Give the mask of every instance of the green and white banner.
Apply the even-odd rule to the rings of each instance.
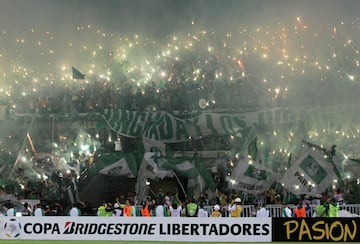
[[[230,179],[228,186],[230,189],[234,189],[248,193],[257,195],[266,191],[270,188],[273,182],[279,179],[279,175],[277,173],[273,173],[262,161],[258,150],[257,149],[257,138],[255,138],[248,144],[248,155],[240,160],[234,168],[231,174]]]
[[[354,108],[350,107],[341,109],[341,113],[339,113],[339,108],[314,108],[305,107],[301,108],[282,109],[278,108],[253,112],[235,113],[201,112],[187,115],[162,111],[134,111],[110,109],[106,109],[101,116],[109,127],[120,134],[129,137],[145,137],[165,143],[187,141],[190,137],[195,139],[210,135],[246,135],[254,126],[269,128],[276,126],[292,125],[301,124],[306,122],[307,126],[322,128],[324,125],[328,126],[329,120],[335,126],[356,126],[355,122],[360,120],[354,117],[358,113],[354,113]],[[343,118],[348,118],[345,122]]]

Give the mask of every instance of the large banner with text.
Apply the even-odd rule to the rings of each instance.
[[[202,218],[146,217],[88,217],[84,216],[78,217],[54,217],[48,217],[0,217],[0,239],[8,240],[12,239],[27,240],[109,240],[138,241],[201,242],[213,242],[217,243],[226,242],[240,243],[245,242],[270,242],[274,241],[281,242],[360,242],[359,228],[360,224],[360,218],[256,218],[252,217],[242,218]]]
[[[170,143],[184,141],[188,141],[190,137],[196,139],[211,135],[237,135],[246,136],[252,128],[264,128],[268,130],[277,126],[284,128],[298,128],[302,127],[311,128],[326,128],[331,129],[329,122],[330,121],[333,128],[342,128],[345,123],[343,118],[347,118],[347,126],[357,127],[360,117],[353,111],[357,111],[358,107],[349,106],[345,108],[331,107],[278,108],[251,112],[233,113],[229,113],[194,111],[186,115],[174,112],[158,111],[135,111],[112,109],[107,109],[99,116],[104,120],[96,126],[100,127],[107,126],[118,133],[128,137],[140,138],[143,137],[148,138],[166,143]]]
[[[196,242],[270,242],[272,237],[271,218],[193,218],[155,217],[146,218],[142,217],[50,217],[15,217],[17,218],[0,217],[1,227],[1,239],[51,240],[101,240],[146,241],[173,241]]]
[[[360,239],[360,234],[359,230],[360,224],[360,218],[291,218],[293,219],[285,218],[274,218],[272,225],[273,229],[272,233],[273,233],[272,241],[288,241],[299,242],[303,241],[310,242],[358,242]]]

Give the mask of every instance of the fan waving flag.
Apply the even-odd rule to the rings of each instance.
[[[257,138],[255,137],[249,144],[247,149],[248,155],[240,160],[234,168],[231,174],[229,183],[228,188],[234,189],[248,193],[253,194],[259,194],[264,192],[268,190],[271,186],[271,184],[279,178],[279,174],[275,173],[262,162],[257,146]]]
[[[72,67],[73,80],[74,79],[85,79],[85,74],[82,74],[79,70],[74,67]]]
[[[284,187],[294,194],[300,194],[317,195],[322,193],[326,191],[332,184],[337,177],[332,164],[330,164],[318,150],[310,148],[302,154],[291,166],[286,172],[282,181],[285,182]]]
[[[262,163],[257,162],[247,158],[244,158],[239,161],[233,170],[231,174],[229,183],[228,188],[234,189],[252,194],[258,194],[262,193],[266,191],[270,188],[272,183],[278,179],[278,174],[273,172]]]

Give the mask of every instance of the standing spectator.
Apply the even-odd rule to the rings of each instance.
[[[107,204],[108,203],[104,202],[98,207],[97,212],[97,216],[99,216],[104,217],[109,216],[107,210],[106,212]]]
[[[282,201],[283,200],[281,195],[280,194],[276,194],[275,197],[275,204],[277,205],[281,205]]]
[[[209,217],[209,216],[208,212],[204,209],[204,202],[200,202],[197,216],[200,217]]]
[[[41,205],[41,203],[38,203],[35,208],[34,212],[34,216],[45,216],[45,213]]]
[[[230,213],[230,217],[241,217],[242,211],[243,210],[240,204],[241,204],[241,200],[240,198],[236,198],[233,203],[229,205],[228,210]]]
[[[311,200],[312,200],[310,196],[308,195],[306,195],[304,201],[303,199],[303,204],[305,207],[306,213],[306,217],[311,217],[312,213],[311,215],[311,209],[310,204],[311,206]]]
[[[282,205],[282,210],[281,217],[286,218],[291,218],[292,216],[292,211],[284,201]]]
[[[76,203],[74,203],[73,202],[72,207],[69,211],[68,215],[71,216],[81,216],[81,211],[78,207]]]
[[[118,217],[122,216],[122,211],[120,202],[116,201],[114,204],[114,216]]]
[[[151,215],[151,211],[149,207],[149,202],[146,200],[144,200],[142,206],[140,210],[141,216],[146,217],[150,217]]]
[[[131,204],[130,199],[126,199],[125,204],[123,208],[123,216],[125,217],[129,217],[137,215],[135,213],[135,209],[133,205]]]
[[[173,200],[169,207],[170,215],[172,217],[181,217],[182,209],[182,203],[177,196],[176,194],[176,200]]]
[[[6,213],[6,216],[11,217],[16,216],[16,211],[14,207],[14,204],[13,203],[9,203],[9,207]]]
[[[300,200],[297,205],[295,209],[295,217],[298,218],[306,218],[306,209],[304,203],[303,205],[303,201]]]
[[[340,204],[338,205],[342,205],[344,201],[343,198],[343,194],[340,189],[341,188],[337,188],[336,193],[335,191],[334,196],[335,200]]]
[[[220,207],[217,203],[216,206],[215,204],[212,212],[211,217],[222,217],[222,213],[220,211]]]
[[[106,215],[110,217],[111,216],[113,216],[113,206],[111,202],[107,202],[105,206]]]
[[[24,208],[21,213],[22,216],[32,216],[32,211],[28,203],[26,201],[24,204]]]
[[[168,207],[166,204],[165,200],[164,199],[161,203],[160,201],[162,200],[159,199],[155,208],[155,216],[158,217],[167,217],[169,216]]]
[[[168,207],[171,203],[170,192],[166,192],[166,195],[164,197],[165,202]]]
[[[322,200],[321,203],[317,205],[316,204],[315,211],[315,217],[328,217],[327,214],[328,216],[327,212],[328,212],[325,206],[324,207],[324,203]]]
[[[256,217],[269,217],[270,215],[269,210],[265,208],[265,203],[261,204],[258,204],[257,207]]]
[[[185,208],[185,216],[188,217],[197,217],[198,212],[199,208],[197,204],[196,205],[195,200],[194,198],[190,198],[188,203]]]
[[[329,212],[328,210],[329,217],[339,217],[339,204],[336,200],[335,198],[332,198],[330,203],[329,206]]]

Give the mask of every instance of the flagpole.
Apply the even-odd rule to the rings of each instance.
[[[172,170],[173,171],[171,171],[174,176],[175,177],[183,192],[186,197],[187,195],[183,186],[181,182],[176,173]]]
[[[7,178],[9,179],[11,178],[18,163],[22,154],[22,152],[24,149],[26,142],[28,139],[28,134],[32,128],[35,122],[35,116],[32,116],[30,124],[27,130],[27,133],[24,138],[22,144],[18,153],[16,159],[10,172]],[[32,153],[34,153],[34,157],[36,152],[32,150]],[[32,148],[33,150],[33,145]]]

